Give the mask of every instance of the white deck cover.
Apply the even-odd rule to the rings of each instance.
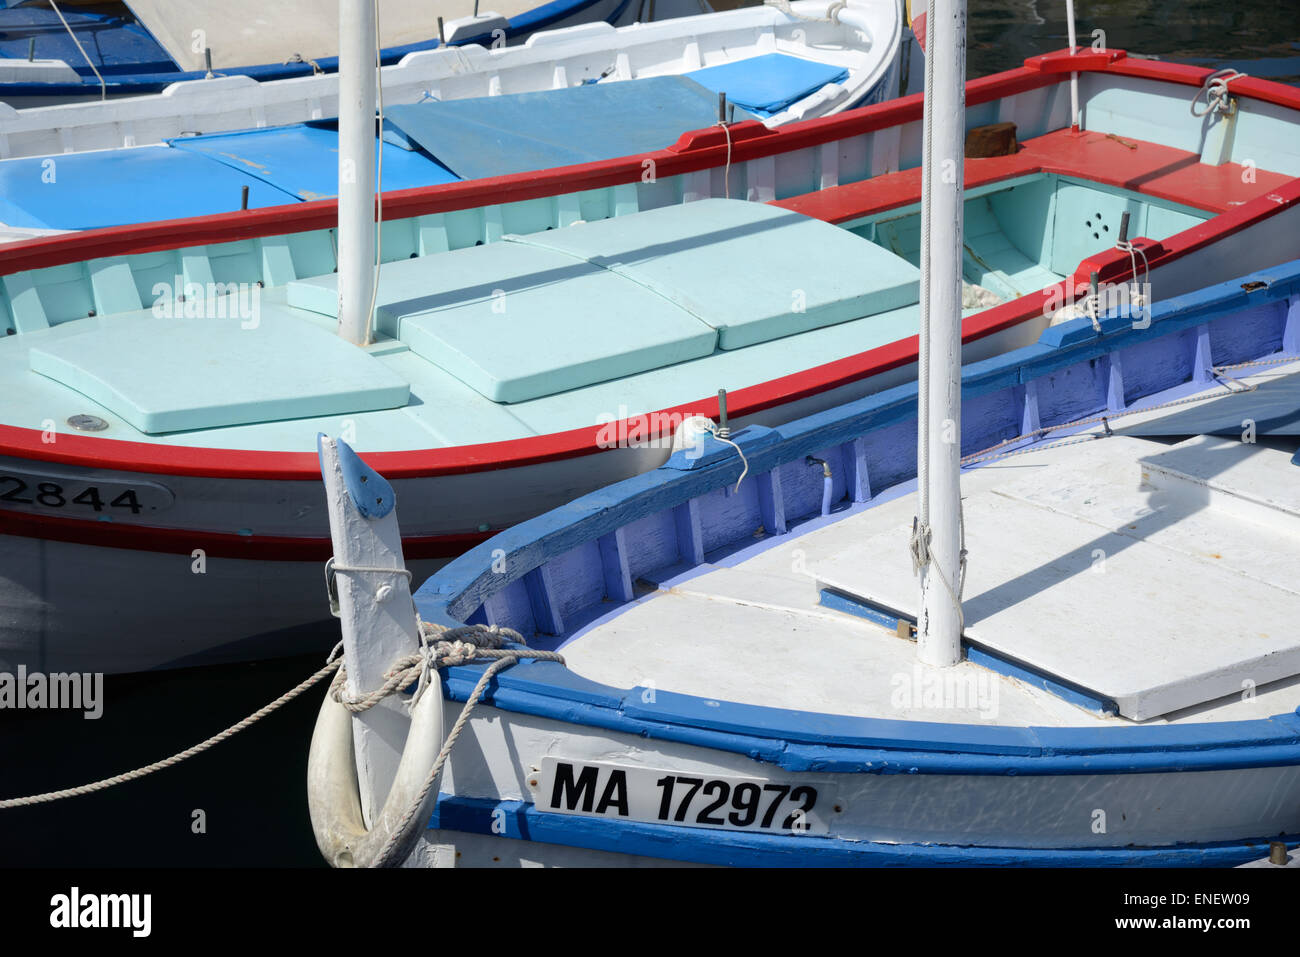
[[[1006,459],[962,477],[968,563],[964,605],[967,637],[977,645],[1114,701],[1123,716],[1139,721],[1233,695],[1300,673],[1300,533],[1300,470],[1284,451],[1228,438],[1196,438],[1174,445],[1118,436]],[[822,584],[915,618],[918,588],[908,558],[908,539],[916,501],[908,495],[807,537],[809,569]]]
[[[339,36],[338,3],[331,0],[218,0],[126,0],[128,6],[184,71],[204,70],[203,46],[211,47],[214,70],[282,62],[297,54],[307,59],[337,56]],[[473,15],[475,0],[379,0],[379,29],[384,48],[428,40],[437,36],[437,18],[452,19]],[[493,11],[509,18],[541,4],[536,0],[482,0],[481,12]],[[201,40],[196,40],[195,31],[202,31]]]

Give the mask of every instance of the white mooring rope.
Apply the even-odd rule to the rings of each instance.
[[[54,0],[49,0],[51,7],[58,16],[70,37],[98,80],[101,88],[101,101],[106,100],[106,84],[102,76],[78,39]]]
[[[506,640],[524,643],[522,636],[510,629],[473,625],[451,628],[419,621],[421,650],[398,660],[385,675],[386,681],[379,689],[351,699],[344,694],[346,671],[337,657],[342,645],[336,646],[324,666],[295,687],[237,723],[183,751],[140,768],[80,786],[0,801],[0,810],[36,805],[99,792],[178,764],[226,740],[287,704],[330,674],[335,674],[328,693],[355,715],[367,710],[384,698],[418,681],[412,705],[426,687],[431,670],[487,659],[493,661],[478,682],[446,740],[419,800],[407,813],[402,823],[409,823],[410,817],[422,802],[492,676],[523,658],[564,662],[560,654],[523,648],[503,649]]]
[[[1229,91],[1229,82],[1238,79],[1245,78],[1247,74],[1228,68],[1209,74],[1189,105],[1191,113],[1194,117],[1201,118],[1215,111],[1230,115],[1233,111],[1233,104]],[[1198,110],[1198,104],[1204,96],[1207,105],[1204,110]]]

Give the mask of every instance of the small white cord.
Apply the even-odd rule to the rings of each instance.
[[[101,86],[101,101],[106,100],[106,85],[104,79],[89,57],[54,0],[49,0],[51,7],[56,13],[76,46],[94,73]]]
[[[378,136],[376,150],[376,256],[371,297],[366,318],[363,345],[370,345],[382,260],[382,233],[383,211],[382,184],[384,107],[382,85],[382,52],[380,35],[379,8],[379,0],[374,0],[373,4],[375,25],[375,61],[378,116]]]
[[[733,490],[733,494],[739,490],[741,483],[748,472],[749,468],[748,463],[743,451],[740,446],[730,439],[722,436],[718,434],[718,425],[711,420],[709,420],[708,430],[714,438],[736,449],[744,466],[742,471]]]

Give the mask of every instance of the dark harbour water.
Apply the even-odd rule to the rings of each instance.
[[[314,689],[248,731],[179,766],[102,793],[35,808],[0,811],[0,866],[321,866],[307,817],[305,794],[306,751],[322,689]],[[320,635],[321,655],[254,664],[105,679],[103,717],[90,722],[77,713],[0,711],[0,798],[78,785],[150,763],[212,735],[284,692],[318,668],[338,634],[328,629]],[[1105,30],[1107,46],[1179,62],[1216,67],[1228,66],[1261,77],[1300,85],[1300,0],[1077,0],[1080,43],[1090,43],[1092,29]],[[1018,65],[1027,57],[1066,46],[1063,0],[970,0],[969,76],[977,77]],[[195,811],[203,813],[205,833],[194,832]],[[184,628],[183,622],[159,622],[159,629]]]

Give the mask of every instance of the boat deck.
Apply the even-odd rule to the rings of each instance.
[[[760,705],[845,715],[1025,726],[1248,719],[1289,711],[1300,705],[1300,593],[1293,574],[1300,561],[1300,467],[1291,461],[1297,445],[1295,425],[1285,425],[1249,444],[1236,437],[1116,435],[1004,457],[964,473],[963,496],[969,564],[964,603],[970,659],[947,671],[918,665],[914,645],[886,626],[891,617],[915,620],[917,593],[907,546],[915,504],[910,494],[811,521],[800,534],[757,540],[753,546],[688,573],[671,569],[635,604],[578,632],[562,647],[570,668],[585,677],[618,687],[641,686]],[[1190,409],[1216,406],[1238,421],[1252,414],[1249,394],[1196,402]],[[1160,412],[1131,415],[1116,423],[1154,431]],[[1269,370],[1249,381],[1281,381],[1282,372]]]
[[[106,419],[115,436],[170,445],[262,450],[309,450],[317,433],[337,431],[339,415],[353,417],[363,451],[445,448],[552,434],[688,405],[725,388],[733,392],[908,340],[918,329],[919,216],[899,209],[846,229],[772,204],[713,199],[667,206],[386,263],[380,273],[373,346],[350,362],[348,377],[312,381],[338,359],[321,334],[336,330],[337,288],[327,239],[297,238],[285,248],[209,247],[206,260],[156,254],[143,271],[107,259],[87,271],[75,264],[4,279],[17,334],[0,341],[0,377],[18,382],[5,416],[11,424],[90,413]],[[967,192],[967,280],[994,302],[1023,298],[1024,317],[1004,340],[984,339],[967,347],[968,362],[1034,341],[1047,322],[1037,293],[1073,274],[1083,259],[1112,245],[1122,211],[1133,215],[1132,234],[1157,239],[1200,225],[1206,213],[1048,174],[988,182]],[[274,261],[287,274],[283,285],[232,284],[249,262]],[[202,302],[169,302],[185,283],[211,278]],[[746,264],[743,288],[716,282],[739,262]],[[221,320],[172,322],[189,316]]]

